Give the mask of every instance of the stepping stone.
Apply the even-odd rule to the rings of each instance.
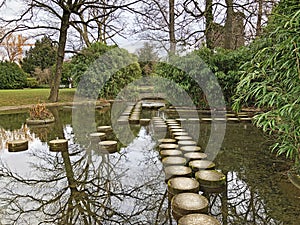
[[[238,122],[241,120],[238,118],[234,117],[231,117],[227,118],[227,121],[230,122]]]
[[[184,154],[184,157],[187,158],[188,162],[195,160],[202,160],[207,158],[207,154],[200,152],[188,152]]]
[[[188,141],[194,139],[192,137],[188,136],[178,136],[174,137],[178,142],[181,141]]]
[[[159,153],[162,158],[170,156],[182,156],[182,151],[178,150],[161,150],[163,151],[159,151],[161,152]]]
[[[182,193],[178,194],[173,197],[171,202],[172,212],[174,219],[178,221],[180,218],[186,215],[196,213],[204,213],[204,214],[208,213],[208,207],[209,203],[207,198],[199,194],[195,193]]]
[[[217,192],[222,191],[225,186],[226,182],[226,176],[221,172],[214,170],[201,170],[197,172],[196,171],[195,176],[196,178],[199,183],[202,190],[208,190],[208,192]]]
[[[242,122],[250,122],[248,123],[252,122],[252,118],[248,117],[241,117],[240,120]]]
[[[164,166],[179,165],[185,165],[187,162],[186,158],[177,156],[171,156],[167,157],[164,157],[162,160],[162,162]]]
[[[185,153],[192,152],[196,152],[201,151],[201,147],[199,146],[184,146],[180,147],[180,149],[181,150]]]
[[[140,119],[140,125],[145,126],[149,125],[150,121],[150,119]]]
[[[178,148],[178,145],[176,144],[160,144],[159,147],[160,150],[163,150],[176,149]]]
[[[112,132],[113,130],[111,126],[98,126],[97,128],[97,132],[101,132],[108,133]]]
[[[191,177],[192,175],[192,169],[190,167],[184,166],[166,166],[164,170],[166,179],[165,180],[167,181],[172,178],[177,177]]]
[[[208,123],[212,121],[212,118],[201,118],[201,122],[205,122]]]
[[[96,133],[91,133],[89,136],[91,141],[95,142],[99,143],[97,142],[104,141],[106,138],[106,133],[102,132],[94,132]]]
[[[171,125],[173,126],[168,126],[168,128],[171,132],[172,129],[181,129],[183,128],[179,125]]]
[[[221,225],[221,223],[215,218],[211,216],[204,214],[189,214],[180,218],[178,222],[178,225]]]
[[[176,142],[176,140],[174,139],[168,138],[164,138],[166,139],[159,139],[158,142],[160,144],[175,144]]]
[[[207,160],[194,160],[190,162],[189,161],[189,166],[191,167],[194,172],[201,170],[211,170],[215,168],[215,163],[211,161]]]
[[[117,141],[102,141],[100,142],[99,143],[99,150],[103,153],[113,153],[117,152]]]
[[[8,151],[11,152],[18,152],[28,150],[28,140],[19,139],[21,140],[16,140],[8,141],[7,143],[8,147]]]
[[[180,148],[184,146],[196,146],[197,144],[197,142],[190,140],[180,140],[182,141],[178,141],[178,144]]]
[[[171,133],[180,132],[186,132],[186,130],[182,128],[178,128],[180,129],[169,129]]]
[[[185,177],[177,177],[170,179],[167,184],[168,184],[168,196],[170,201],[176,194],[189,192],[190,193],[198,193],[199,191],[200,186],[198,181],[193,178]]]
[[[55,140],[51,140],[49,143],[49,150],[54,152],[67,151],[68,149],[68,141],[65,139],[57,139]]]
[[[172,136],[176,137],[177,136],[188,136],[188,133],[186,132],[172,132]]]

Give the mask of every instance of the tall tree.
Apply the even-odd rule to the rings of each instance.
[[[155,66],[159,58],[158,55],[157,51],[155,49],[155,45],[152,44],[148,42],[146,42],[142,45],[144,46],[136,51],[136,52],[138,56],[139,63],[142,70],[142,74],[145,76],[149,75],[154,72],[155,68]]]
[[[233,24],[234,18],[233,20],[234,15],[233,4],[233,0],[225,0],[226,4],[226,17],[225,30],[224,47],[227,49],[232,49],[233,47],[233,42],[232,44],[233,36]]]
[[[151,0],[149,1],[143,1],[138,9],[136,9],[135,29],[133,29],[133,33],[138,34],[139,38],[157,44],[163,48],[169,54],[174,54],[179,46],[184,48],[187,44],[187,40],[192,37],[191,32],[192,28],[195,24],[193,18],[189,17],[185,12],[181,0],[168,0],[166,5],[166,1],[160,0]]]
[[[25,56],[21,62],[22,69],[26,72],[31,74],[34,72],[35,68],[39,68],[42,70],[52,67],[55,63],[55,58],[57,53],[57,48],[49,37],[45,36],[40,40],[37,40],[34,45],[34,47],[32,47],[26,52]]]
[[[205,5],[205,24],[206,24],[205,28],[205,32],[206,44],[209,49],[212,49],[213,47],[213,25],[214,21],[213,10],[213,1],[211,0],[206,0]]]

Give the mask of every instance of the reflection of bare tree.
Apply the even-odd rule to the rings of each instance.
[[[243,181],[238,178],[236,172],[231,171],[227,173],[227,184],[226,191],[218,194],[214,193],[208,195],[211,205],[210,206],[211,214],[217,217],[225,224],[282,224],[282,222],[275,219],[270,216],[268,210],[267,206],[264,201],[254,188],[252,188]]]
[[[0,175],[3,179],[1,185],[5,185],[2,189],[0,204],[6,208],[5,213],[4,222],[11,224],[153,224],[163,199],[163,193],[159,187],[162,180],[157,170],[149,174],[148,171],[143,171],[144,167],[133,176],[128,177],[126,166],[126,161],[128,161],[126,154],[112,155],[96,155],[94,150],[90,151],[86,151],[75,145],[67,151],[58,153],[49,152],[45,149],[35,149],[30,152],[31,169],[25,173],[17,171],[9,166],[7,162],[2,161],[0,168]],[[147,164],[144,162],[139,162],[140,165]]]

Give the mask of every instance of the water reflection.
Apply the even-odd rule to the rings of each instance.
[[[131,224],[172,225],[176,224],[171,216],[169,204],[166,197],[166,186],[162,169],[152,136],[146,128],[137,129],[137,136],[127,147],[121,148],[120,152],[112,154],[102,154],[97,150],[97,146],[89,142],[83,147],[77,143],[70,120],[71,111],[61,111],[56,111],[60,119],[55,124],[55,130],[45,128],[49,133],[46,139],[37,138],[32,142],[28,151],[16,153],[10,153],[3,149],[0,152],[0,189],[0,224],[42,224]],[[227,175],[227,183],[224,193],[204,193],[210,201],[210,213],[225,224],[297,224],[300,218],[299,201],[299,192],[286,181],[284,172],[287,164],[273,157],[266,147],[265,139],[260,132],[248,124],[228,124],[225,139],[220,152],[215,160],[218,169]],[[56,153],[50,152],[46,141],[57,136],[64,137],[69,140],[69,151]],[[205,147],[207,138],[211,131],[209,125],[201,125],[200,138],[200,144]],[[107,125],[108,120],[102,121],[105,116],[109,117],[109,113],[101,112],[96,125]],[[29,134],[35,136],[33,129],[29,128]],[[23,122],[22,118],[19,122],[19,128]]]
[[[21,156],[29,161],[27,166],[21,168],[5,157],[1,160],[2,191],[1,196],[1,205],[5,206],[4,221],[9,224],[36,224],[40,223],[55,224],[153,224],[156,216],[155,210],[158,209],[165,190],[163,183],[164,177],[161,172],[161,166],[154,151],[150,151],[153,145],[151,137],[142,129],[137,139],[127,148],[118,153],[110,155],[95,154],[97,150],[86,151],[74,144],[70,146],[69,151],[64,151],[60,153],[53,153],[49,151],[47,146],[35,146]]]

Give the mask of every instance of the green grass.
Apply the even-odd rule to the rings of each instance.
[[[49,102],[47,98],[49,97],[50,89],[23,89],[19,90],[0,90],[0,107],[5,106],[11,106],[28,105],[40,103],[45,103]],[[76,89],[60,89],[59,92],[59,102],[72,102]]]

